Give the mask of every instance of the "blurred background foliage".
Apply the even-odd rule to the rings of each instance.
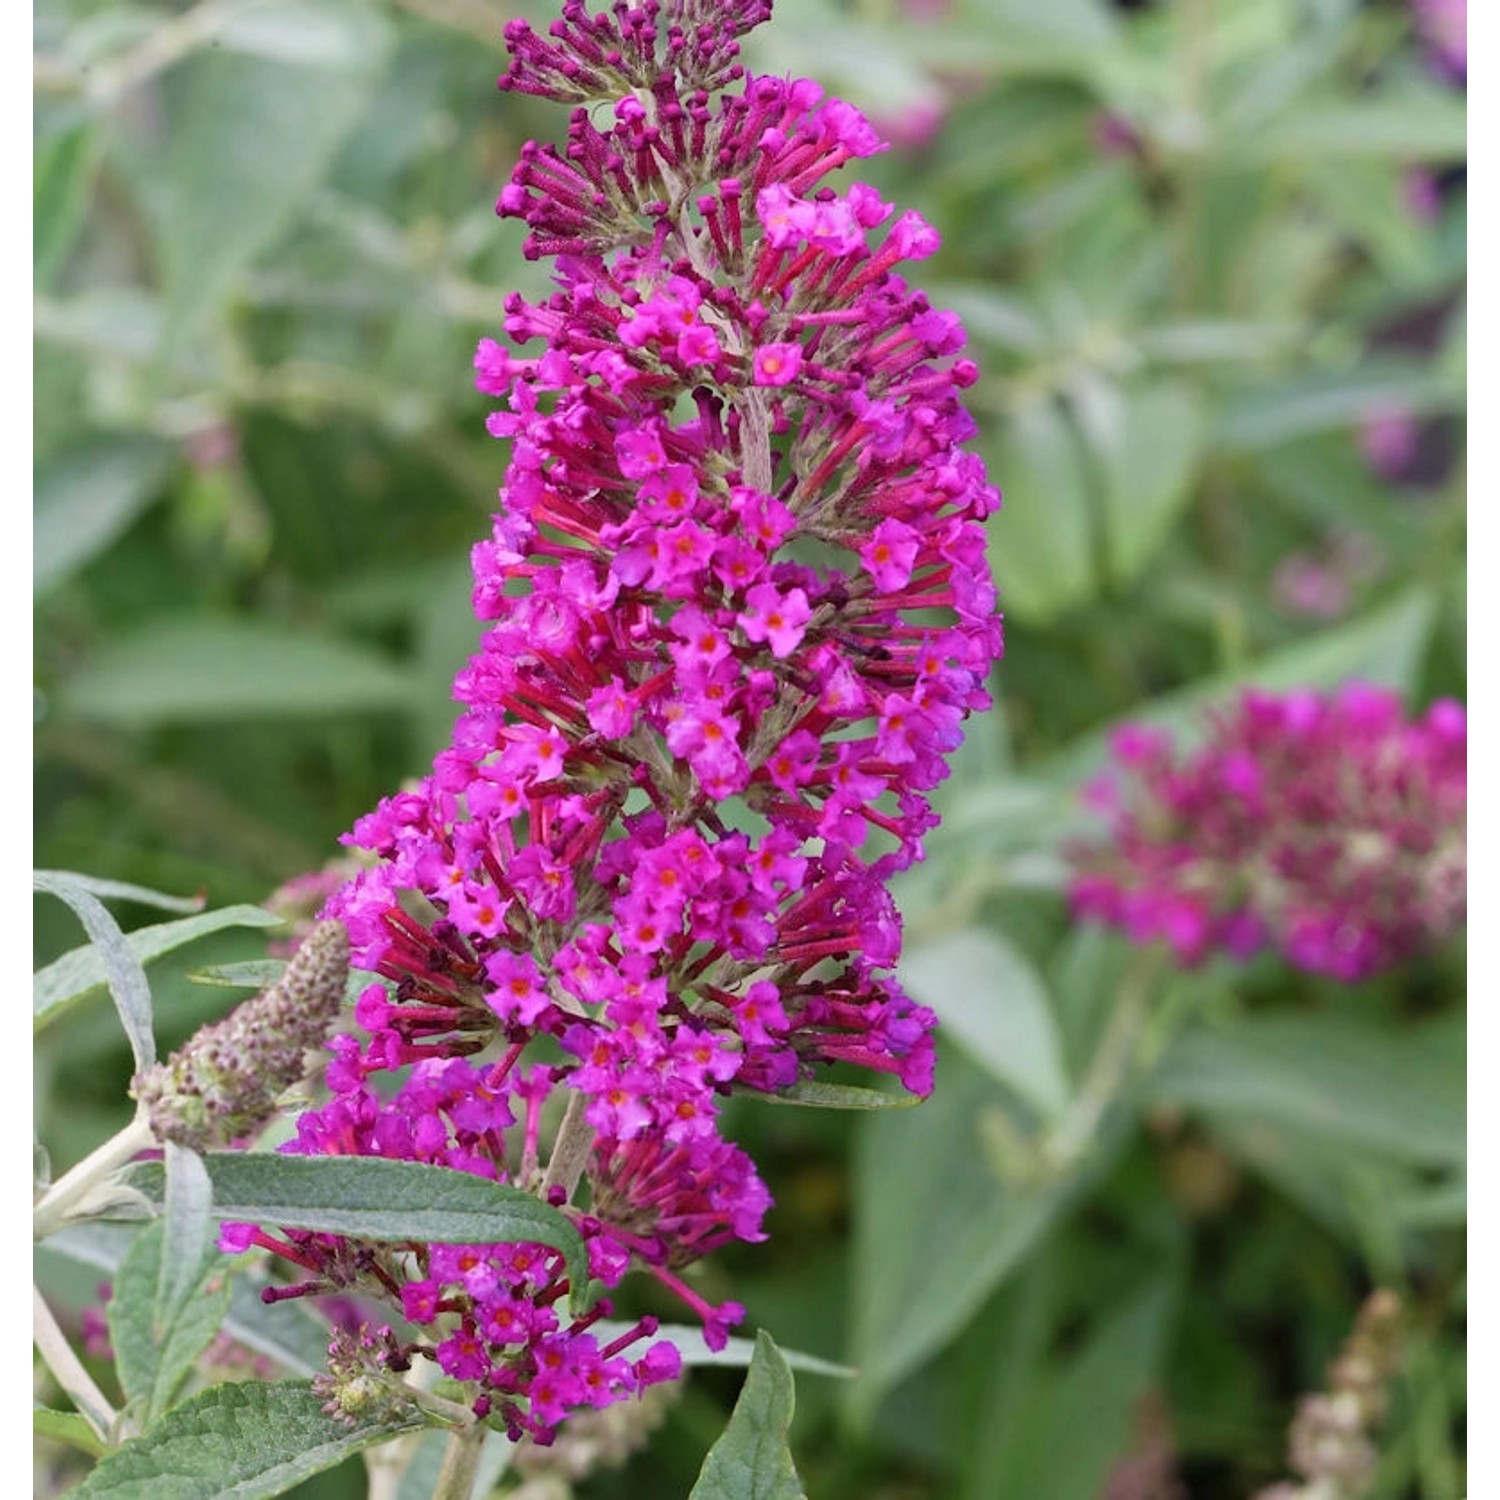
[[[1238,1500],[1285,1472],[1285,1430],[1375,1284],[1406,1298],[1410,1331],[1373,1495],[1448,1500],[1463,1496],[1464,954],[1450,949],[1354,989],[1292,975],[1270,960],[1171,979],[1143,1032],[1122,1026],[1144,977],[1121,940],[1067,923],[1059,857],[1109,724],[1133,716],[1178,726],[1240,683],[1390,682],[1415,706],[1464,691],[1465,101],[1398,0],[778,0],[776,21],[750,40],[752,67],[810,75],[867,110],[897,144],[863,174],[944,233],[923,285],[965,317],[984,376],[971,394],[1004,508],[990,532],[1009,627],[997,712],[971,726],[925,866],[904,884],[909,986],[948,1022],[936,1097],[923,1108],[864,1117],[736,1104],[730,1121],[777,1195],[769,1245],[723,1256],[706,1274],[785,1344],[858,1364],[855,1382],[802,1377],[794,1445],[812,1500]],[[330,857],[351,820],[428,763],[451,727],[450,676],[478,639],[468,608],[467,549],[485,531],[504,463],[468,377],[474,341],[499,331],[503,295],[546,288],[491,205],[524,139],[562,134],[557,107],[493,93],[504,19],[550,8],[501,0],[36,0],[36,864],[249,902]],[[130,1060],[103,1003],[38,1046],[37,1129],[62,1167],[120,1123]],[[695,1380],[642,1455],[579,1486],[593,1500],[684,1495],[738,1383],[710,1371]],[[162,966],[158,1026],[170,1046],[226,1001]],[[79,941],[62,906],[37,905],[39,961]],[[200,943],[194,962],[255,955],[253,934]],[[306,1493],[361,1494],[357,1465]]]

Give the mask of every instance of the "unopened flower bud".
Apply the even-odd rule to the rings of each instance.
[[[199,1150],[226,1145],[268,1122],[281,1095],[304,1076],[306,1053],[321,1046],[343,1000],[349,965],[348,939],[343,925],[332,920],[315,926],[278,981],[219,1020],[200,1029],[178,1052],[134,1077],[131,1092],[146,1108],[157,1139]]]
[[[314,1377],[312,1383],[315,1393],[325,1398],[324,1412],[352,1427],[365,1422],[398,1419],[412,1408],[412,1399],[397,1372],[410,1366],[390,1326],[375,1328],[362,1324],[357,1333],[338,1328],[328,1348],[328,1368]]]

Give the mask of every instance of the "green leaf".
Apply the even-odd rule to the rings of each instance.
[[[876,1115],[864,1123],[855,1145],[851,1314],[854,1362],[862,1374],[850,1390],[855,1415],[867,1420],[885,1391],[947,1343],[990,1295],[1039,1243],[1083,1185],[1085,1171],[1026,1184],[1001,1181],[984,1148],[984,1117],[996,1113],[1008,1119],[1004,1095],[986,1075],[953,1049],[940,1049],[937,1088],[923,1107],[910,1116]]]
[[[1330,428],[1353,427],[1374,411],[1397,408],[1421,415],[1463,408],[1463,380],[1427,361],[1369,360],[1356,369],[1329,372],[1305,370],[1273,382],[1236,391],[1224,402],[1215,434],[1215,443],[1233,453],[1251,452]]]
[[[786,1439],[794,1410],[794,1384],[789,1368],[770,1336],[763,1329],[757,1333],[755,1351],[744,1384],[725,1430],[709,1451],[688,1500],[806,1500]]]
[[[312,1376],[325,1369],[331,1332],[329,1323],[315,1311],[315,1306],[302,1299],[291,1299],[269,1304],[262,1300],[261,1291],[272,1282],[264,1269],[253,1266],[231,1278],[232,1300],[223,1330],[240,1345],[276,1362],[291,1375]]]
[[[97,168],[99,135],[92,123],[83,122],[50,135],[38,137],[33,183],[33,244],[34,284],[39,290],[48,286],[69,252],[83,222],[90,188]]]
[[[1195,1027],[1179,1035],[1166,1052],[1149,1086],[1153,1103],[1281,1126],[1291,1127],[1345,1147],[1365,1149],[1396,1161],[1445,1166],[1464,1161],[1466,1152],[1465,1078],[1462,1061],[1446,1049],[1428,1047],[1421,1033],[1408,1028],[1394,1030],[1328,1013],[1245,1017],[1224,1028]]]
[[[1043,625],[1070,607],[1089,600],[1095,592],[1090,509],[1081,451],[1071,426],[1058,406],[1048,400],[1033,400],[1019,407],[999,432],[986,456],[989,471],[1000,477],[1004,493],[1003,507],[988,525],[990,556],[1009,615]]]
[[[201,895],[186,897],[172,895],[134,884],[86,875],[70,871],[38,871],[37,874],[65,881],[101,898],[115,897],[164,910],[195,914],[203,910],[206,898]]]
[[[263,990],[278,981],[286,971],[287,960],[267,959],[212,965],[190,971],[186,977],[192,983],[215,987]],[[346,985],[345,1000],[352,1005],[372,983],[391,984],[364,971],[351,970]]]
[[[128,1400],[142,1402],[147,1426],[171,1405],[173,1397],[197,1359],[218,1331],[231,1302],[230,1275],[231,1261],[211,1248],[189,1266],[190,1294],[158,1334],[155,1328],[159,1285],[162,1279],[165,1226],[159,1221],[148,1226],[133,1242],[116,1276],[107,1314],[118,1375]]]
[[[1234,155],[1255,161],[1321,162],[1348,156],[1386,156],[1405,162],[1426,161],[1441,163],[1463,159],[1467,153],[1467,112],[1462,93],[1430,86],[1419,89],[1386,90],[1361,98],[1338,101],[1311,101],[1284,111],[1260,128],[1235,141]]]
[[[404,708],[412,688],[410,674],[375,653],[330,636],[259,621],[179,618],[155,622],[136,633],[108,643],[64,685],[59,697],[63,707],[77,717],[112,724],[147,725],[254,717],[283,717]]]
[[[381,1158],[293,1156],[276,1153],[214,1152],[202,1157],[213,1185],[213,1213],[217,1220],[253,1222],[387,1242],[466,1243],[537,1242],[563,1252],[567,1259],[574,1303],[579,1302],[588,1283],[588,1257],[577,1230],[565,1215],[524,1191],[457,1170],[416,1162]],[[156,1202],[163,1198],[163,1173],[159,1163],[144,1163],[131,1173],[130,1183]]]
[[[33,888],[54,895],[66,903],[79,918],[89,936],[131,1046],[137,1072],[146,1068],[156,1061],[150,988],[140,958],[135,954],[118,925],[97,898],[63,876],[48,872],[33,872]]]
[[[1115,581],[1122,585],[1135,582],[1158,551],[1191,498],[1192,486],[1205,429],[1200,404],[1186,386],[1164,382],[1143,390],[1123,394],[1120,427],[1106,439],[1096,434],[1095,451],[1103,472],[1108,564]]]
[[[936,1011],[948,1037],[964,1048],[972,1059],[1051,1121],[1065,1110],[1070,1094],[1046,983],[1023,954],[997,933],[970,928],[911,948],[902,959],[900,974],[903,984],[918,1001]]]
[[[156,439],[137,435],[91,439],[47,462],[35,473],[33,508],[33,588],[36,595],[44,594],[88,561],[107,549],[159,493],[174,461],[173,447]]]
[[[93,1431],[85,1419],[76,1412],[56,1410],[34,1403],[33,1410],[33,1430],[35,1434],[57,1440],[97,1457],[108,1451],[106,1446]]]
[[[163,1143],[165,1180],[162,1248],[159,1260],[159,1275],[152,1320],[152,1335],[158,1342],[180,1317],[201,1280],[201,1267],[213,1250],[212,1186],[201,1159],[195,1152],[170,1142]]]
[[[261,1290],[271,1282],[263,1266],[252,1261],[231,1276],[232,1302],[223,1323],[224,1332],[241,1345],[278,1363],[289,1375],[312,1376],[324,1368],[330,1335],[329,1323],[315,1311],[315,1305],[298,1298],[267,1304],[260,1299]],[[140,1230],[131,1226],[97,1220],[68,1226],[34,1248],[41,1281],[55,1280],[64,1285],[71,1300],[91,1295],[101,1272],[112,1278]]]
[[[1027,301],[984,282],[942,282],[928,286],[928,292],[935,304],[950,309],[959,315],[969,336],[981,342],[1030,355],[1042,354],[1048,347],[1049,335],[1042,321]]]
[[[1402,1226],[1415,1229],[1461,1228],[1467,1223],[1467,1182],[1462,1176],[1455,1180],[1420,1189],[1414,1189],[1397,1198],[1391,1205],[1392,1215]]]
[[[217,987],[261,989],[272,985],[286,972],[287,960],[267,959],[208,966],[190,971],[187,977],[193,983]]]
[[[663,1323],[658,1326],[655,1337],[669,1341],[678,1348],[685,1366],[724,1367],[743,1368],[751,1364],[757,1345],[752,1339],[731,1336],[721,1350],[710,1349],[705,1341],[701,1325]],[[779,1350],[789,1368],[800,1372],[844,1379],[853,1378],[858,1372],[853,1367],[794,1350]],[[592,1327],[601,1344],[607,1343],[629,1331],[635,1325],[622,1321],[601,1321]]]
[[[1297,330],[1293,323],[1245,322],[1204,319],[1164,322],[1137,330],[1131,335],[1134,346],[1147,358],[1167,364],[1234,363],[1259,361],[1270,358],[1294,340]]]
[[[216,48],[193,57],[169,79],[163,128],[166,154],[145,166],[157,185],[157,241],[168,308],[167,347],[178,348],[237,286],[252,263],[279,240],[325,174],[354,125],[385,64],[392,28],[374,7],[351,0],[298,0],[238,21],[238,31],[253,50]],[[295,45],[299,29],[305,40],[300,52]]]
[[[1279,692],[1301,687],[1327,692],[1354,677],[1393,688],[1407,697],[1413,692],[1438,608],[1432,593],[1417,589],[1379,609],[1340,626],[1310,636],[1292,646],[1255,660],[1238,670],[1203,679],[1189,687],[1137,704],[1128,714],[1080,737],[1035,770],[1036,776],[1055,785],[1077,783],[1094,774],[1105,761],[1110,736],[1121,723],[1149,725],[1170,731],[1181,747],[1193,742],[1202,735],[1208,707],[1228,701],[1249,686]]]
[[[424,1425],[419,1417],[386,1420],[350,1427],[322,1412],[322,1399],[304,1382],[248,1382],[217,1385],[173,1409],[146,1435],[105,1456],[96,1469],[71,1494],[83,1500],[193,1500],[269,1500],[366,1448]]]
[[[999,1500],[1067,1500],[1106,1494],[1110,1467],[1130,1451],[1138,1399],[1156,1380],[1174,1299],[1171,1281],[1155,1280],[1116,1307],[1072,1354],[1026,1391],[1012,1441],[997,1474],[989,1476],[985,1492]]]
[[[918,1097],[907,1093],[806,1080],[774,1093],[745,1089],[737,1096],[777,1104],[833,1109],[866,1111],[909,1108],[921,1102]]]
[[[34,975],[33,983],[34,1032],[53,1024],[106,980],[106,969],[100,954],[92,945],[70,951]],[[126,937],[125,944],[136,963],[143,965],[200,937],[231,927],[269,927],[281,925],[282,919],[256,906],[239,905],[137,930]]]

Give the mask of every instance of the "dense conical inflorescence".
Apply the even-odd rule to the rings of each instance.
[[[497,210],[527,221],[526,254],[554,258],[557,291],[544,302],[506,301],[508,347],[486,338],[474,359],[478,387],[497,400],[489,431],[512,444],[492,536],[474,548],[474,610],[489,628],[454,685],[463,713],[429,777],[359,821],[348,841],[378,858],[327,904],[349,931],[355,965],[376,974],[327,1072],[333,1100],[303,1117],[293,1151],[367,1153],[437,1162],[534,1189],[575,1217],[605,1285],[642,1266],[686,1299],[718,1345],[742,1310],[706,1304],[678,1273],[728,1239],[759,1240],[769,1197],[747,1155],[719,1134],[719,1103],[730,1090],[785,1091],[836,1062],[892,1074],[917,1095],[931,1090],[933,1017],[894,982],[902,929],[886,881],[918,858],[936,819],[929,802],[1002,644],[981,523],[1000,501],[966,442],[976,430],[959,397],[975,377],[959,322],[909,286],[897,268],[938,248],[934,230],[857,182],[836,193],[828,174],[882,148],[865,117],[808,82],[749,76],[737,60],[738,37],[768,16],[769,3],[623,3],[596,17],[571,0],[546,38],[512,21],[504,87],[575,104],[565,147],[527,145]],[[373,1275],[434,1338],[433,1356],[518,1431],[546,1434],[570,1407],[604,1404],[676,1369],[670,1344],[626,1356],[649,1322],[602,1348],[587,1331],[596,1313],[561,1321],[562,1257],[539,1246],[410,1247],[403,1258],[318,1237],[243,1234],[299,1257],[319,1285]],[[544,1166],[542,1113],[552,1095],[571,1101]],[[394,1094],[374,1076],[415,1065]]]

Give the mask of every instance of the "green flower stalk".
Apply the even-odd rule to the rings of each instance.
[[[132,1079],[132,1094],[145,1109],[154,1137],[196,1150],[225,1146],[254,1132],[270,1120],[282,1095],[307,1075],[307,1053],[321,1048],[343,1001],[349,968],[349,943],[343,924],[331,920],[315,926],[290,961],[279,981],[238,1006],[226,1017],[202,1028],[164,1063],[157,1063]]]

